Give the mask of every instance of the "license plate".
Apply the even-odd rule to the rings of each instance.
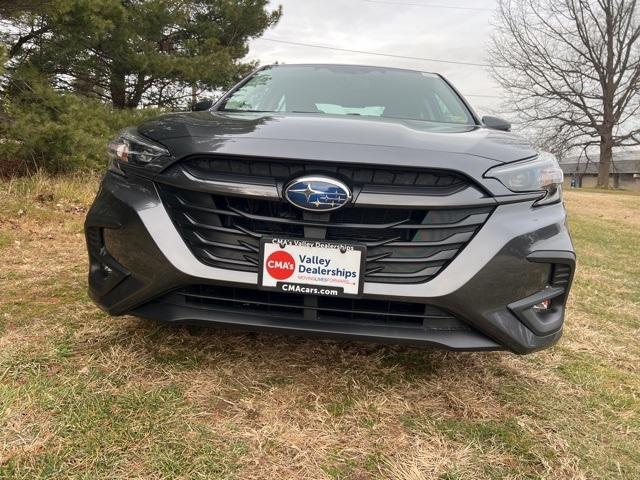
[[[362,292],[366,246],[320,240],[269,238],[262,240],[260,252],[261,266],[259,272],[259,288],[290,293],[306,294],[322,296],[343,296],[358,297]]]

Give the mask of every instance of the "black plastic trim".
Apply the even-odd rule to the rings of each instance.
[[[475,330],[433,330],[367,326],[350,323],[326,322],[284,318],[276,316],[253,315],[180,306],[165,303],[160,299],[146,304],[133,310],[131,314],[145,318],[184,324],[200,324],[247,329],[253,331],[258,330],[305,335],[319,335],[324,337],[343,338],[351,340],[431,345],[450,350],[480,351],[503,350],[502,346]]]
[[[527,256],[527,260],[536,263],[547,263],[553,265],[550,281],[550,286],[524,299],[509,304],[508,308],[517,316],[520,321],[536,335],[544,337],[558,332],[562,329],[568,290],[555,281],[555,276],[557,272],[557,265],[568,265],[571,272],[567,281],[563,278],[562,285],[571,285],[575,268],[575,253],[567,251],[534,251]],[[532,307],[546,300],[551,300],[550,307],[546,310],[537,311]]]
[[[534,333],[539,336],[547,336],[559,331],[562,327],[564,316],[564,302],[551,302],[551,306],[548,310],[540,311],[536,311],[533,307],[543,301],[557,299],[565,294],[565,288],[549,287],[526,298],[510,304],[507,306],[518,318],[523,323]]]
[[[103,228],[91,225],[87,227],[87,242],[89,258],[89,283],[92,289],[96,294],[101,296],[107,294],[128,277],[131,273],[112,257],[107,250],[104,243]],[[90,238],[93,232],[94,238]]]

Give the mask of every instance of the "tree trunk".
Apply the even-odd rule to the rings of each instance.
[[[612,154],[613,144],[611,135],[602,135],[600,145],[600,156],[598,176],[596,188],[609,188],[610,173],[612,158]]]
[[[126,106],[130,109],[134,109],[138,107],[141,101],[143,95],[145,91],[145,74],[141,72],[138,76],[134,89],[134,90],[129,98],[126,102]]]
[[[125,75],[113,72],[110,77],[110,88],[111,100],[114,108],[119,109],[125,109],[127,105],[126,92],[126,84]]]

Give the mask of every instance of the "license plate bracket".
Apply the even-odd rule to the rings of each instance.
[[[258,285],[260,289],[292,293],[322,296],[360,298],[363,291],[366,254],[366,246],[352,243],[310,239],[293,239],[268,237],[262,239],[260,244]]]

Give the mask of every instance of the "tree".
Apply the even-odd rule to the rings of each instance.
[[[25,11],[33,8],[37,4],[42,4],[47,0],[0,0],[0,15],[10,15]]]
[[[25,68],[34,69],[50,78],[54,87],[110,102],[116,109],[135,108],[160,97],[161,106],[173,106],[189,95],[193,86],[203,90],[214,90],[227,87],[256,65],[240,62],[248,51],[247,40],[260,35],[279,20],[282,8],[271,11],[267,10],[268,0],[55,0],[45,2],[22,0],[23,8],[6,10],[0,0],[0,17],[12,27],[5,29],[2,41],[8,46],[10,72]]]
[[[115,111],[109,106],[95,99],[90,99],[69,93],[62,93],[52,88],[48,81],[40,81],[34,75],[23,90],[15,92],[10,98],[4,99],[0,116],[0,176],[23,174],[41,170],[51,173],[62,173],[76,171],[103,170],[107,163],[104,146],[125,126],[138,124],[148,117],[160,113],[154,109],[127,109]]]
[[[494,78],[509,94],[509,102],[524,125],[546,133],[548,143],[554,143],[554,138],[561,139],[562,148],[599,146],[600,162],[597,186],[608,189],[613,148],[640,145],[640,123],[637,118],[640,111],[640,7],[637,0],[500,0],[495,30],[490,47],[491,71]]]

